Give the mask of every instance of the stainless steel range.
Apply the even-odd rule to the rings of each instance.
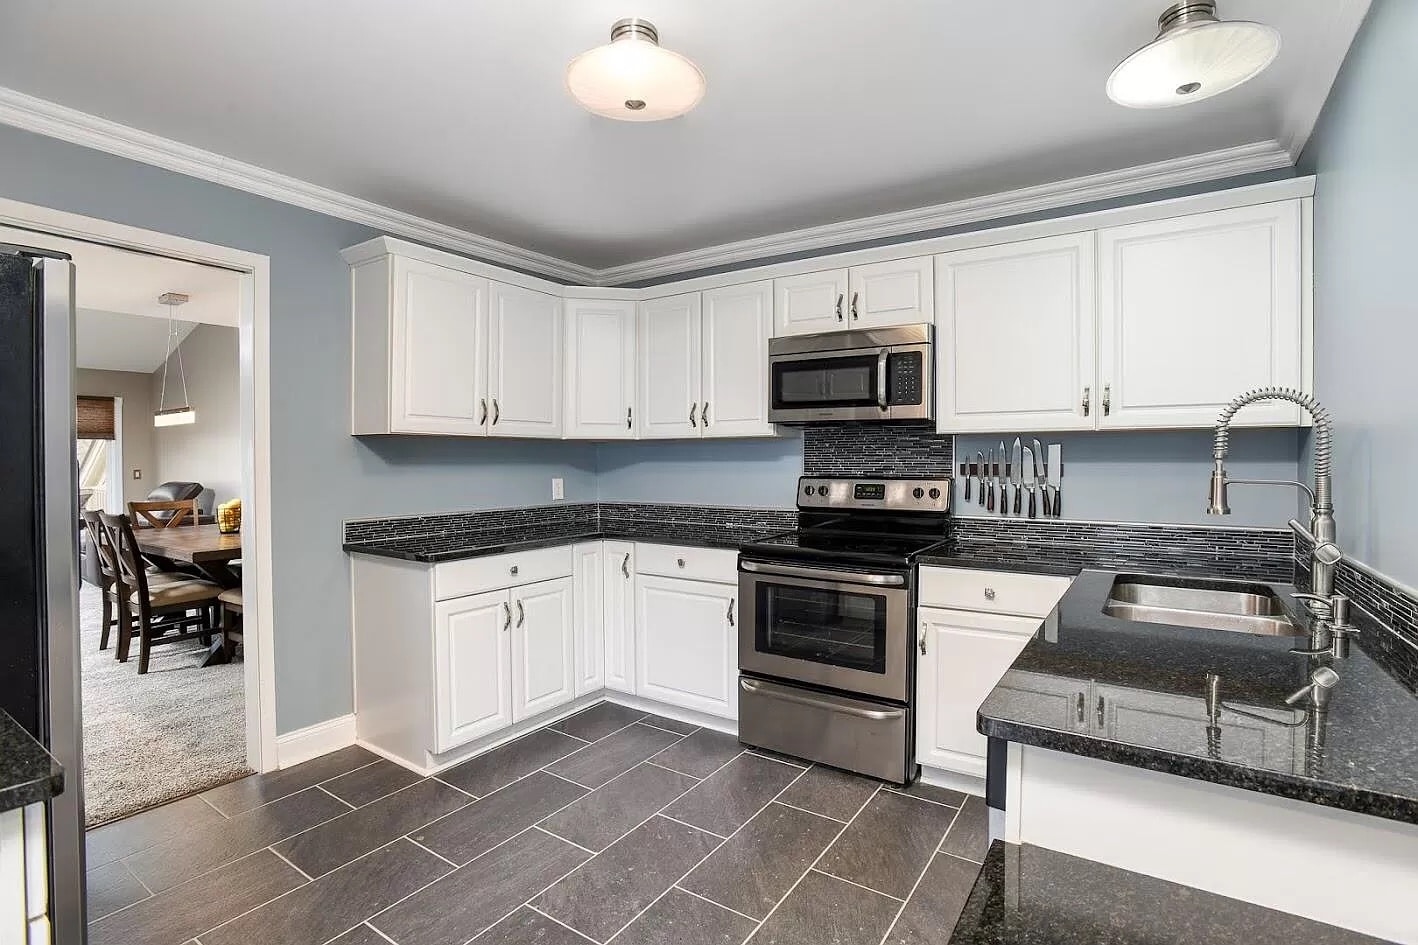
[[[742,547],[739,555],[740,651],[739,735],[743,742],[899,783],[914,779],[914,637],[916,594],[913,571],[915,557],[945,540],[952,491],[949,479],[803,478],[798,485],[799,529]]]

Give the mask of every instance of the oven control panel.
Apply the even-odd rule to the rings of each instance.
[[[804,509],[873,509],[893,511],[950,512],[953,491],[951,479],[907,479],[802,477],[799,481],[797,506]]]

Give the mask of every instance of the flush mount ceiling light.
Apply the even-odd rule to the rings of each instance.
[[[190,406],[182,358],[181,344],[175,318],[175,309],[189,300],[189,296],[183,293],[169,292],[158,296],[159,303],[168,306],[168,331],[159,406],[154,415],[154,427],[162,427],[191,424],[195,423],[195,409]],[[181,407],[165,408],[165,396],[169,363],[174,349],[174,341],[178,341],[176,347],[183,392],[183,403]]]
[[[1270,26],[1254,22],[1217,20],[1215,0],[1185,0],[1168,8],[1158,19],[1159,35],[1150,43],[1130,55],[1114,69],[1107,82],[1107,94],[1115,103],[1134,108],[1163,108],[1203,100],[1235,88],[1261,72],[1275,59],[1280,47],[1280,34]]]
[[[693,62],[681,55],[659,46],[657,29],[645,19],[628,18],[617,21],[611,29],[611,43],[584,52],[569,64],[566,75],[566,89],[586,109],[601,116],[626,121],[654,121],[680,116],[694,108],[704,96],[706,84],[703,74]]]

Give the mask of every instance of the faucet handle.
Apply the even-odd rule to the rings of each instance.
[[[1305,601],[1312,605],[1307,608],[1314,617],[1327,621],[1332,619],[1333,609],[1333,599],[1324,596],[1305,592],[1297,592],[1290,595],[1295,599]]]
[[[1317,705],[1327,704],[1330,692],[1339,681],[1340,677],[1331,667],[1323,666],[1316,669],[1311,673],[1309,682],[1302,688],[1289,696],[1284,700],[1287,705],[1292,705],[1313,694]]]

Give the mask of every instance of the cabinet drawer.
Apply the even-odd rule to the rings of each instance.
[[[1073,579],[1065,577],[969,569],[922,567],[920,571],[919,601],[921,606],[940,607],[981,612],[1043,617],[1050,613],[1071,584]]]
[[[635,564],[637,573],[659,575],[719,583],[737,584],[737,552],[732,550],[703,548],[699,547],[636,543]]]
[[[573,572],[573,548],[569,546],[550,548],[442,563],[435,566],[434,577],[435,599],[440,601],[488,591],[570,576]]]

